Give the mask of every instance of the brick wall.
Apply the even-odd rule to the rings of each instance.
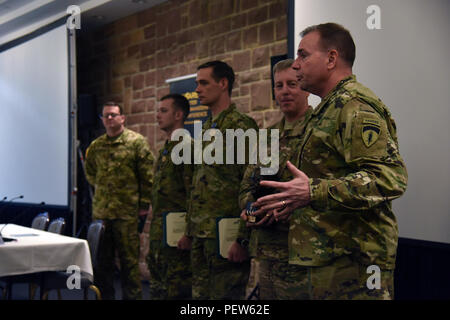
[[[111,100],[122,102],[127,119],[126,126],[145,135],[155,153],[162,145],[165,138],[163,132],[158,129],[156,121],[156,108],[158,99],[169,92],[169,86],[164,82],[167,79],[196,73],[197,66],[205,62],[216,59],[225,61],[232,66],[236,74],[236,81],[232,99],[241,111],[253,117],[260,127],[266,127],[281,118],[278,108],[272,100],[271,90],[270,57],[287,53],[287,0],[169,0],[169,1],[137,14],[124,18],[88,34],[83,34],[78,40],[78,92],[97,95],[99,103]],[[148,238],[149,224],[147,223],[141,236],[141,254],[140,265],[143,278],[149,278],[144,258],[148,249]]]
[[[169,0],[169,1],[137,14],[124,18],[82,37],[78,41],[78,93],[96,94],[100,102],[107,100],[115,100],[123,103],[128,127],[141,133],[148,138],[151,147],[155,152],[162,144],[165,135],[157,127],[155,111],[158,99],[169,92],[169,86],[165,83],[166,79],[195,73],[198,65],[204,62],[217,59],[225,61],[232,66],[236,74],[236,83],[233,92],[233,100],[241,111],[250,115],[262,126],[266,127],[279,119],[278,109],[271,97],[270,64],[270,56],[287,54],[287,0]]]

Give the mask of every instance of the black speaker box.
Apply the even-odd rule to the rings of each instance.
[[[98,119],[97,110],[96,99],[95,95],[89,94],[81,94],[78,98],[78,126],[81,128],[93,127],[96,126]]]

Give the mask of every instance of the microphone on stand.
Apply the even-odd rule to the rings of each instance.
[[[10,223],[8,222],[1,228],[0,233],[0,246],[2,243],[3,245],[5,241],[16,241],[16,239],[8,238],[5,237],[4,239],[2,236],[2,232],[5,227]],[[14,197],[9,200],[8,203],[9,203],[17,199],[23,199],[24,197],[23,195],[19,195],[19,196]],[[14,220],[23,215],[23,211],[21,215],[16,216]],[[5,196],[1,201],[3,202],[7,197]],[[43,203],[46,204],[43,201],[41,204]]]
[[[24,195],[20,195],[15,197],[14,197],[10,199],[10,200],[6,202],[9,203],[10,203],[17,199],[23,199],[24,197]],[[8,204],[6,204],[0,209],[0,213],[4,213],[2,212],[4,211]],[[1,201],[0,199],[0,203],[4,202],[8,197],[6,195]]]
[[[23,195],[19,195],[19,196],[14,197],[7,202],[11,202],[17,199],[22,199],[25,197]]]

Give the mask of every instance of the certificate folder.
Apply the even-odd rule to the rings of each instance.
[[[229,249],[231,245],[236,239],[238,234],[239,228],[240,218],[222,217],[216,218],[217,238],[217,251],[219,256],[223,258],[227,259]]]
[[[163,215],[163,241],[165,246],[173,247],[177,247],[177,244],[180,238],[185,234],[186,226],[186,212],[164,212]]]

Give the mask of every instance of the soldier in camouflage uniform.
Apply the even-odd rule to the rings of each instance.
[[[101,291],[103,299],[115,299],[114,282],[115,251],[117,250],[120,259],[121,279],[123,299],[142,299],[141,279],[138,265],[139,255],[138,216],[147,214],[150,202],[152,179],[153,157],[146,139],[141,135],[124,127],[125,118],[121,106],[112,102],[104,105],[102,118],[106,133],[92,142],[86,152],[86,162],[85,166],[86,176],[90,184],[94,186],[95,190],[93,202],[93,219],[102,219],[105,223],[105,232],[99,255],[98,263],[95,271],[95,282]]]
[[[279,218],[285,218],[294,211],[290,220],[289,243],[289,261],[293,264],[304,266],[308,281],[299,286],[298,294],[313,299],[393,299],[393,273],[395,266],[398,232],[397,222],[392,210],[392,201],[405,193],[407,182],[407,172],[399,151],[395,124],[387,108],[375,94],[358,82],[352,72],[352,67],[355,56],[355,46],[349,32],[340,25],[328,23],[307,28],[302,33],[297,59],[293,65],[302,88],[321,97],[322,101],[314,111],[305,129],[304,138],[299,148],[295,165],[288,163],[288,167],[295,179],[284,183],[262,181],[262,185],[280,189],[279,193],[261,198],[254,204],[266,210],[282,207],[282,200],[287,204],[286,208],[275,214]],[[372,275],[367,272],[370,265],[376,265],[382,273]],[[375,289],[368,283],[377,278],[381,286]]]
[[[289,221],[274,221],[273,214],[270,209],[259,222],[246,224],[251,228],[251,233],[249,247],[250,255],[256,259],[258,267],[258,271],[260,299],[268,300],[281,299],[285,300],[296,297],[292,291],[298,287],[298,274],[303,271],[301,266],[290,265],[288,261],[288,241]],[[304,127],[313,109],[308,104],[308,93],[300,89],[295,70],[291,68],[293,60],[289,59],[278,62],[274,67],[275,98],[284,116],[281,120],[268,129],[279,129],[279,150],[275,150],[279,155],[280,167],[275,177],[276,181],[288,181],[293,178],[290,171],[286,169],[286,161],[293,159],[301,138]],[[241,184],[240,197],[240,204],[241,208],[246,208],[248,203],[256,201],[258,179],[259,165],[249,165]],[[247,221],[246,209],[241,214],[242,219]]]
[[[204,164],[196,165],[194,170],[189,213],[190,217],[189,230],[192,237],[191,259],[193,276],[193,299],[244,299],[246,285],[248,281],[250,265],[248,259],[247,249],[241,247],[238,243],[234,242],[230,250],[228,260],[218,256],[217,248],[216,217],[239,217],[240,211],[238,202],[239,188],[246,166],[245,164],[237,164],[235,151],[234,164]],[[226,63],[219,61],[212,61],[198,67],[197,76],[197,92],[201,103],[210,107],[212,115],[203,125],[203,132],[211,128],[218,129],[225,137],[226,129],[241,129],[245,131],[250,128],[257,129],[256,122],[251,118],[237,111],[236,106],[231,103],[231,92],[234,81],[234,72]],[[203,151],[208,144],[203,143]],[[226,152],[223,152],[224,161]],[[225,142],[222,149],[225,150]]]
[[[171,133],[177,129],[183,128],[183,124],[189,113],[190,109],[189,101],[184,96],[177,94],[170,94],[161,98],[157,113],[157,119],[160,129],[166,133],[167,140],[161,149],[155,167],[151,201],[152,205],[152,213],[150,233],[150,248],[148,258],[148,263],[150,274],[150,299],[191,299],[191,281],[190,252],[165,245],[163,241],[163,214],[171,212],[186,212],[188,195],[192,179],[192,164],[174,164],[171,158],[172,150],[179,141],[171,141]]]

